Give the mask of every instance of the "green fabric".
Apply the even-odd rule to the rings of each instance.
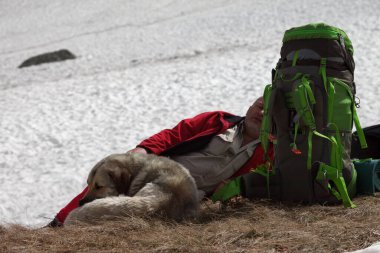
[[[293,77],[289,79],[285,79],[283,74],[280,75],[282,76],[280,76],[283,81],[288,82],[292,82],[301,78],[302,78],[303,74],[298,72],[299,73],[296,73]]]
[[[337,170],[338,178],[334,179],[331,179],[334,183],[337,188],[342,200],[345,207],[355,208],[356,207],[352,202],[349,196],[343,176],[342,172],[343,168],[343,158],[342,160],[343,149],[340,134],[340,132],[336,124],[331,123],[331,127],[335,128],[335,138],[333,135],[331,138],[332,142],[331,159],[331,165]]]
[[[363,131],[357,114],[353,95],[350,87],[345,83],[341,80],[336,78],[327,78],[330,84],[329,93],[329,105],[328,114],[330,119],[328,123],[334,123],[340,131],[347,131],[351,132],[352,128],[352,122],[354,122],[358,135],[361,148],[367,148],[367,145]],[[329,107],[334,107],[334,113],[332,108]],[[330,92],[333,90],[335,92]],[[334,98],[331,97],[334,96]]]
[[[307,165],[307,169],[310,170],[312,161],[312,139],[313,133],[316,128],[315,121],[312,110],[311,106],[316,103],[314,95],[312,90],[310,86],[310,83],[306,75],[303,75],[299,83],[294,90],[292,94],[293,95],[292,100],[294,104],[296,110],[299,117],[299,120],[302,119],[305,125],[309,126],[308,137],[308,144]],[[295,123],[293,141],[290,145],[292,149],[295,154],[300,154],[296,144],[296,140],[298,133],[299,121]]]
[[[299,122],[296,122],[294,128],[294,132],[293,141],[290,145],[290,146],[294,151],[297,150],[298,150],[296,143],[296,140],[298,133]]]
[[[211,200],[214,202],[221,201],[226,201],[232,198],[233,197],[241,195],[241,176],[239,176],[226,183],[211,196]],[[271,165],[267,164],[263,164],[259,166],[258,167],[254,169],[253,168],[251,173],[256,173],[261,175],[265,177],[266,178],[268,199],[269,197],[270,199],[270,176],[274,175],[275,174],[274,170],[269,170]]]
[[[310,170],[311,170],[312,153],[312,143],[313,131],[310,131],[309,129],[308,138],[308,152],[307,165],[307,169]]]
[[[267,154],[269,142],[270,125],[269,108],[269,104],[272,91],[272,85],[270,84],[265,87],[263,98],[264,99],[263,112],[263,117],[261,126],[260,130],[260,134],[259,138],[265,154]]]
[[[270,165],[266,164],[264,164],[259,166],[253,170],[252,169],[252,173],[257,173],[265,177],[266,179],[267,195],[269,199],[270,197],[270,176],[274,175],[275,174],[274,170],[270,171]]]
[[[357,191],[356,192],[357,182],[357,173],[356,169],[353,168],[352,171],[351,180],[347,186],[347,190],[350,196],[354,196],[355,195]]]
[[[305,88],[311,105],[314,105],[316,103],[314,95],[310,86],[310,83],[308,79],[304,76],[302,79],[302,84],[303,84]]]
[[[239,176],[228,182],[221,188],[217,191],[211,196],[211,200],[214,202],[219,201],[224,201],[228,200],[233,197],[241,194],[241,177]]]
[[[342,153],[343,155],[342,145],[340,136],[340,132],[336,125],[330,122],[331,127],[335,129],[335,136],[328,137],[319,133],[315,130],[313,133],[322,138],[329,140],[331,144],[331,152],[330,165],[325,164],[321,163],[318,171],[316,179],[321,181],[326,180],[332,180],[337,188],[337,191],[329,185],[330,192],[339,200],[342,200],[344,205],[352,208],[356,207],[352,202],[349,196],[348,189],[351,193],[354,189],[352,189],[356,182],[356,176],[355,172],[352,176],[352,179],[347,190],[347,188],[342,174],[343,164]]]
[[[336,151],[331,153],[333,157],[335,153],[335,161],[332,160],[331,164],[336,166],[338,169],[340,174],[342,173],[343,165],[343,161],[342,157],[343,153],[343,147],[342,145],[340,132],[338,128],[335,124],[331,124],[335,129],[335,137],[332,136],[331,139],[334,140],[336,145],[334,145],[332,146],[336,148]]]
[[[296,52],[294,54],[292,62],[292,66],[296,66],[296,64],[298,57],[299,54],[299,50],[296,50]]]
[[[312,23],[307,25],[299,27],[295,27],[290,29],[286,31],[283,38],[283,42],[294,40],[305,39],[315,39],[319,38],[326,39],[339,39],[339,36],[342,36],[344,41],[345,46],[348,51],[352,56],[354,52],[351,40],[349,38],[345,32],[339,28],[335,27],[322,23]]]
[[[356,129],[359,139],[360,144],[362,149],[367,148],[368,146],[366,142],[365,136],[358,118],[355,105],[353,107],[353,118],[355,125]]]
[[[324,180],[328,179],[331,180],[338,179],[340,175],[339,174],[337,168],[327,165],[323,163],[321,163],[318,171],[316,179],[321,181]]]
[[[327,62],[326,58],[321,58],[320,65],[320,70],[319,72],[322,77],[323,82],[326,93],[328,91],[327,87],[327,83],[326,66],[326,62]]]
[[[333,136],[331,136],[330,139],[332,146],[331,144],[330,165],[337,169],[337,171],[338,173],[342,171],[342,170],[341,163],[342,165],[341,157],[341,153],[339,153],[340,142],[337,142],[337,139]],[[339,136],[338,134],[335,135]]]
[[[318,171],[316,179],[321,181],[325,180],[329,180],[333,181],[338,190],[339,194],[339,196],[337,195],[335,190],[331,192],[335,192],[335,194],[333,193],[339,199],[341,198],[345,207],[355,208],[356,206],[351,200],[348,194],[348,193],[343,176],[339,175],[338,169],[334,167],[321,163]]]
[[[315,103],[315,99],[311,91],[309,94],[308,90],[312,91],[311,90],[309,85],[309,81],[305,78],[302,78],[302,81],[298,84],[293,93],[293,99],[295,107],[296,110],[299,116],[303,121],[311,130],[315,130],[316,128],[315,121],[311,107],[311,105]]]
[[[328,97],[328,117],[327,122],[329,123],[333,122],[332,121],[334,110],[334,99],[335,89],[333,84],[331,83],[333,82],[329,82]]]
[[[328,82],[332,83],[334,90],[334,97],[332,101],[329,96],[329,102],[331,103],[328,107],[332,106],[334,109],[330,123],[334,123],[340,131],[351,132],[352,128],[353,116],[353,108],[354,100],[351,89],[347,84],[340,80],[336,78],[328,78]]]

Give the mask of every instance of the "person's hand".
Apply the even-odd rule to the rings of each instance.
[[[132,149],[126,152],[129,153],[137,153],[146,154],[148,153],[146,149],[139,147],[135,147],[137,148]]]

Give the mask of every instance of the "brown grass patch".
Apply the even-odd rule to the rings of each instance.
[[[253,202],[242,200],[223,209],[217,204],[206,202],[202,205],[202,210],[199,219],[182,223],[177,223],[156,218],[144,218],[132,217],[117,221],[110,221],[88,226],[57,228],[49,228],[31,229],[16,225],[0,227],[0,252],[341,252],[354,250],[365,247],[380,240],[380,193],[373,197],[360,197],[355,199],[356,209],[348,209],[341,206],[321,206],[317,205],[309,206],[288,206],[263,200]]]

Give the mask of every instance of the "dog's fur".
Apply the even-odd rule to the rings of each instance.
[[[128,153],[124,154],[115,154],[108,157],[99,162],[91,171],[88,177],[88,190],[84,197],[79,202],[80,207],[73,210],[66,219],[65,225],[80,222],[90,223],[93,221],[115,217],[135,215],[143,216],[141,215],[162,214],[177,221],[187,218],[195,217],[198,212],[198,208],[199,204],[196,185],[188,170],[178,163],[167,158],[154,155],[149,155],[133,153]]]

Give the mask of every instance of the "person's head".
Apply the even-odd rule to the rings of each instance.
[[[246,113],[246,117],[244,121],[245,130],[245,134],[254,139],[260,138],[259,137],[260,133],[260,129],[263,116],[263,106],[264,100],[263,102],[263,97],[259,97],[248,109]]]

